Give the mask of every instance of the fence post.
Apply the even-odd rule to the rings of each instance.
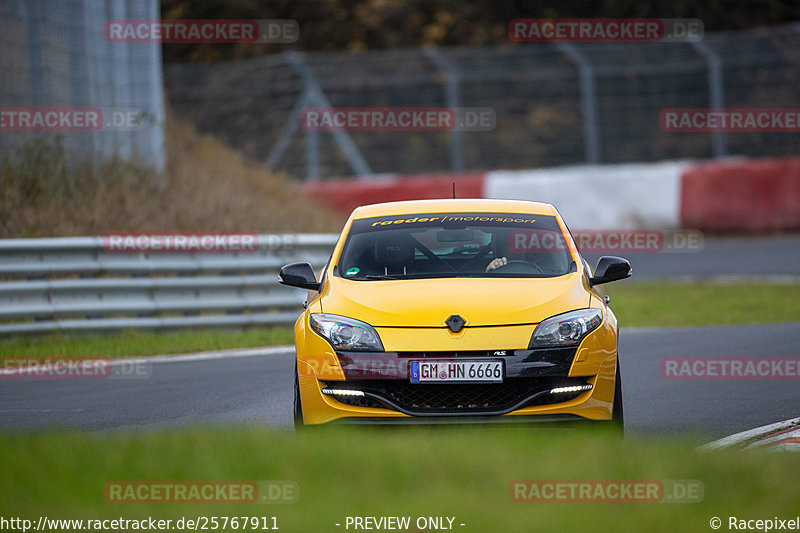
[[[708,64],[709,96],[710,108],[718,111],[724,108],[724,93],[723,84],[722,61],[719,55],[714,52],[705,42],[699,41],[694,41],[690,43],[704,58]],[[715,157],[719,158],[727,156],[727,145],[725,132],[716,130],[712,133],[713,145],[713,152]]]
[[[43,102],[43,73],[42,42],[41,34],[42,16],[43,6],[38,2],[33,2],[29,4],[22,3],[21,5],[25,7],[24,15],[26,19],[28,36],[28,58],[30,67],[31,89],[31,105],[34,107],[41,107]]]
[[[157,174],[156,178],[160,186],[166,186],[165,123],[165,112],[162,49],[160,43],[147,43],[147,59],[144,63],[148,66],[147,81],[147,90],[149,94],[146,98],[152,107],[153,121],[144,140],[142,133],[138,131],[138,139],[142,144],[147,145],[146,149],[149,153],[152,163],[152,167],[156,169]],[[155,20],[160,18],[159,1],[155,0],[140,2],[144,5],[145,18]]]
[[[323,92],[312,70],[308,67],[299,53],[290,51],[285,53],[288,63],[303,78],[305,87],[304,93],[308,102],[312,105],[328,108],[332,107]],[[358,177],[372,174],[370,167],[346,131],[334,130],[331,134]],[[316,162],[307,162],[307,171],[319,170],[319,150],[309,149],[307,145],[306,157],[317,157]],[[298,123],[300,113],[302,113],[302,105],[298,114]],[[318,140],[313,142],[318,146]],[[306,177],[314,179],[311,175]]]
[[[581,91],[581,101],[585,155],[587,162],[594,164],[600,162],[599,140],[594,77],[594,70],[586,58],[570,43],[558,42],[556,44],[560,51],[566,55],[577,67],[579,72]]]
[[[424,50],[429,59],[445,73],[445,94],[446,106],[456,114],[458,114],[461,107],[460,78],[458,71],[454,67],[436,47],[426,47]],[[460,129],[457,124],[450,132],[450,151],[451,169],[458,172],[464,170],[463,149],[463,143]]]
[[[113,89],[111,95],[112,100],[111,104],[116,108],[123,108],[131,105],[131,80],[129,74],[131,51],[131,45],[111,44],[110,49],[113,65],[111,71]],[[125,159],[129,159],[133,153],[131,143],[133,135],[129,132],[111,131],[105,134],[113,139],[111,150],[103,154],[104,159],[120,155]],[[126,19],[128,14],[128,7],[123,2],[115,1],[111,3],[111,16],[115,19]]]
[[[278,140],[272,147],[266,161],[266,167],[272,171],[276,170],[278,165],[290,143],[292,138],[298,127],[301,119],[302,112],[308,101],[308,87],[305,87],[291,111],[284,127]]]
[[[305,130],[305,144],[306,166],[306,176],[309,181],[319,181],[320,177],[320,161],[319,138],[319,133],[314,130]]]

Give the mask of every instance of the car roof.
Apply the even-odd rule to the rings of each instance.
[[[517,200],[483,199],[436,199],[434,200],[422,200],[402,201],[373,204],[357,207],[352,214],[352,218],[356,219],[383,216],[426,213],[457,212],[517,213],[547,215],[557,215],[554,205],[547,203]]]

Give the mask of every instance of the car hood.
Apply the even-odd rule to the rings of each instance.
[[[553,278],[459,278],[404,280],[357,281],[330,276],[321,301],[322,311],[358,319],[376,327],[444,327],[448,317],[457,314],[466,321],[466,327],[529,324],[537,323],[548,317],[571,310],[588,307],[590,299],[579,272]]]

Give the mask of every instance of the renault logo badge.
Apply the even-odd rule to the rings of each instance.
[[[466,322],[461,316],[457,315],[452,315],[444,322],[452,332],[457,333],[462,329]]]

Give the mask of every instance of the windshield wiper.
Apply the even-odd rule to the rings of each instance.
[[[365,275],[364,278],[371,280],[396,280],[403,279],[398,277],[386,275]]]

